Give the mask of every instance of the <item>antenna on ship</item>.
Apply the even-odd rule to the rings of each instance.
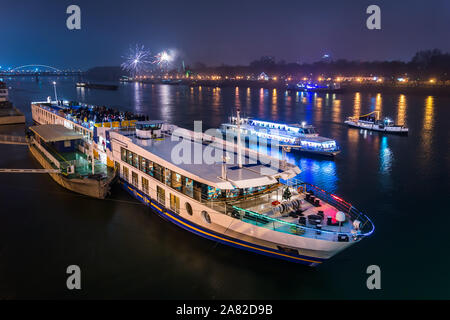
[[[237,112],[237,150],[238,164],[239,168],[242,168],[242,157],[241,142],[241,138],[240,119],[240,109],[238,106],[236,110]]]

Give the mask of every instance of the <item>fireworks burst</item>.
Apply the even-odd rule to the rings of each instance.
[[[155,57],[154,63],[158,65],[159,67],[163,68],[167,68],[169,65],[174,59],[174,55],[172,52],[168,53],[167,51],[163,51],[155,56],[154,59]]]
[[[125,62],[121,65],[123,69],[128,71],[134,76],[138,75],[145,71],[148,65],[154,62],[154,57],[152,57],[150,51],[146,50],[143,46],[139,46],[137,44],[135,48],[130,48],[129,54],[122,58],[125,58]]]

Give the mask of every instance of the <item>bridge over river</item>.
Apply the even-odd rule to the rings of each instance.
[[[59,69],[55,67],[46,65],[34,64],[28,64],[30,65],[25,65],[12,68],[4,69],[0,68],[0,77],[4,77],[27,76],[73,76],[82,75],[84,72],[80,70],[68,69]]]

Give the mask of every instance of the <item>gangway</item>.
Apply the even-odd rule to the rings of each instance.
[[[25,137],[21,136],[13,135],[0,135],[0,144],[4,144],[23,145],[28,145],[28,143]]]

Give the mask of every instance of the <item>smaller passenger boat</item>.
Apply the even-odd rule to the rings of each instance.
[[[315,127],[304,122],[300,124],[285,124],[260,120],[249,118],[240,118],[241,123],[239,127],[242,135],[248,138],[252,136],[265,139],[269,142],[273,140],[277,141],[282,147],[298,151],[317,155],[333,157],[340,153],[340,148],[336,141],[332,139],[320,136],[317,132]],[[221,124],[221,131],[225,134],[232,134],[236,135],[238,129],[236,117],[230,117],[229,122]]]
[[[339,83],[329,82],[322,83],[306,82],[302,81],[304,82],[292,83],[288,83],[286,86],[286,90],[291,91],[303,91],[308,92],[329,93],[340,93],[343,91]]]
[[[388,133],[403,134],[408,134],[408,128],[403,125],[399,125],[394,123],[391,119],[386,117],[382,120],[379,119],[379,111],[374,111],[363,116],[355,117],[348,117],[344,123],[351,127],[361,128],[362,129],[376,131]]]

